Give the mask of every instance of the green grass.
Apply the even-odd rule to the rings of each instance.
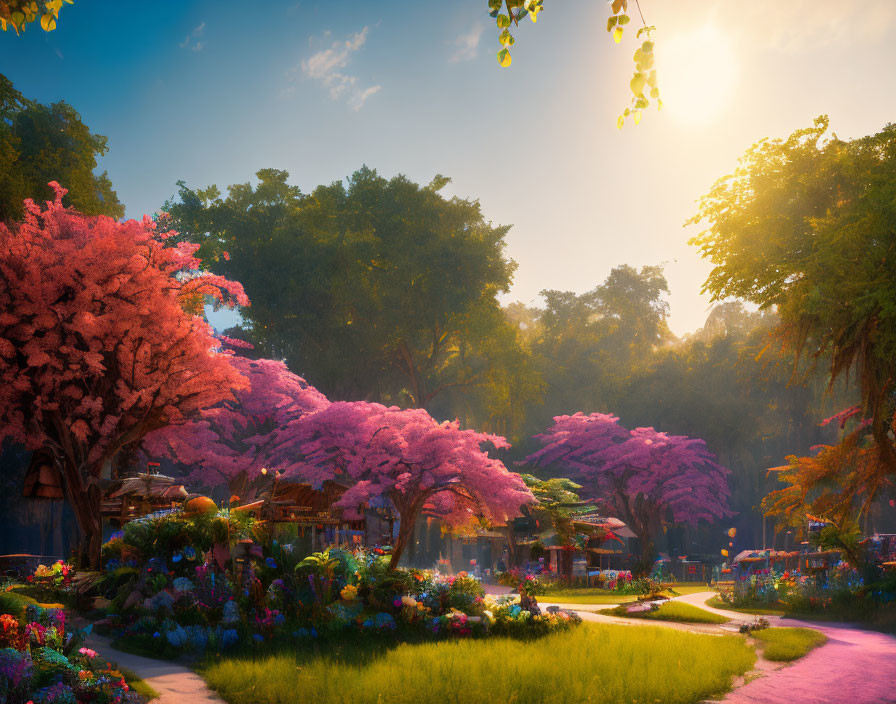
[[[633,602],[637,599],[636,595],[617,594],[598,589],[570,589],[553,591],[549,594],[541,595],[536,597],[539,602],[551,603],[586,604],[617,604]]]
[[[714,596],[706,601],[706,605],[715,608],[727,610],[750,615],[785,615],[784,609],[778,609],[770,607],[758,608],[732,607],[721,600],[718,596]]]
[[[127,668],[119,667],[118,669],[121,673],[132,690],[135,691],[148,701],[158,698],[161,695],[155,690],[144,680]]]
[[[614,616],[628,618],[636,618],[661,621],[670,621],[686,623],[717,624],[726,623],[730,620],[725,617],[685,603],[674,601],[663,603],[657,610],[628,613],[624,605],[611,609],[603,609],[598,613]]]
[[[211,661],[201,672],[211,687],[231,704],[284,704],[302,699],[320,704],[418,704],[422,702],[548,704],[587,703],[614,704],[661,701],[665,704],[695,703],[728,691],[733,677],[750,670],[756,659],[752,648],[739,636],[710,636],[657,628],[634,629],[605,624],[583,624],[575,629],[538,639],[523,641],[498,637],[481,639],[398,645],[394,648],[368,645],[359,659],[358,644],[336,655],[315,656],[305,651]]]
[[[752,632],[752,637],[756,639],[763,648],[763,657],[768,660],[777,661],[792,661],[802,657],[815,648],[827,642],[827,637],[818,631],[808,628],[788,628],[769,628]]]
[[[536,597],[540,602],[552,603],[550,602],[574,604],[623,604],[637,601],[638,595],[628,594],[623,594],[599,588],[569,588],[555,590]],[[688,585],[674,585],[670,587],[677,595],[683,595],[706,591],[711,591],[704,585]],[[668,590],[664,593],[669,596],[675,596]]]

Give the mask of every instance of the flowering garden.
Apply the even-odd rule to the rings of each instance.
[[[104,571],[95,588],[109,601],[108,616],[96,625],[111,632],[120,646],[164,657],[225,651],[241,646],[274,645],[368,634],[403,639],[434,639],[491,635],[540,635],[568,628],[580,620],[573,612],[540,613],[523,609],[512,597],[488,597],[479,582],[463,573],[447,576],[428,571],[390,567],[389,550],[360,548],[350,551],[336,548],[297,558],[288,547],[267,539],[261,526],[226,510],[185,517],[176,515],[132,521],[122,533],[103,546]]]

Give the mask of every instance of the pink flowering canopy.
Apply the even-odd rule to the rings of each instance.
[[[520,476],[508,470],[501,461],[490,457],[482,446],[489,443],[497,448],[510,447],[503,437],[461,429],[457,421],[438,423],[423,409],[401,409],[368,402],[337,402],[303,420],[301,427],[306,441],[301,448],[306,463],[295,470],[306,480],[317,483],[332,479],[349,487],[337,504],[351,515],[358,516],[363,505],[377,497],[388,497],[401,516],[400,534],[393,553],[393,565],[397,562],[424,505],[450,525],[459,526],[481,519],[491,523],[503,523],[520,514],[520,507],[535,500]]]
[[[170,423],[182,422],[205,407],[218,403],[245,382],[226,356],[214,352],[218,345],[208,324],[199,315],[207,295],[225,304],[249,305],[241,285],[200,272],[194,244],[166,247],[163,241],[173,233],[158,233],[152,220],[118,222],[106,216],[88,217],[61,205],[65,190],[53,183],[57,198],[44,210],[27,200],[24,221],[9,226],[0,224],[0,442],[7,438],[50,454],[62,470],[66,490],[80,524],[98,559],[99,491],[96,484],[103,464],[121,450],[138,445],[145,434]]]
[[[214,407],[202,410],[191,422],[164,427],[146,436],[142,448],[149,457],[166,457],[191,468],[187,479],[207,487],[214,487],[231,481],[242,474],[255,478],[263,467],[295,476],[301,463],[301,445],[305,437],[300,431],[301,420],[308,414],[317,412],[327,407],[329,403],[325,396],[300,377],[289,371],[283,362],[265,359],[255,360],[235,356],[230,359],[233,366],[246,381],[244,387]]]
[[[528,457],[529,461],[541,464],[557,464],[579,478],[591,494],[604,498],[615,493],[623,493],[631,497],[642,495],[662,511],[669,510],[675,522],[695,525],[701,520],[711,521],[731,515],[727,507],[729,471],[717,463],[702,439],[671,435],[648,428],[624,429],[615,415],[595,413],[589,415],[579,414],[554,417],[554,424],[546,433],[536,436],[544,446]]]
[[[703,440],[666,434],[651,428],[624,429],[615,415],[595,413],[589,415],[555,416],[553,426],[537,437],[544,446],[528,457],[528,461],[539,464],[554,464],[564,469],[611,512],[626,522],[641,542],[641,561],[636,570],[648,572],[655,552],[654,541],[663,523],[667,521],[696,525],[702,520],[709,522],[732,515],[728,508],[728,470],[718,464]]]

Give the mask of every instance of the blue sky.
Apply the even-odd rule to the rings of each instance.
[[[537,24],[520,27],[510,69],[496,65],[497,33],[480,0],[445,3],[389,0],[377,3],[338,0],[264,3],[259,14],[245,15],[251,3],[212,2],[127,3],[80,0],[63,8],[58,29],[48,34],[32,26],[23,37],[0,35],[0,68],[25,95],[46,102],[63,99],[74,105],[90,128],[109,137],[109,153],[101,160],[131,218],[157,210],[181,178],[194,186],[246,182],[261,167],[286,168],[303,191],[344,177],[365,163],[387,176],[401,172],[422,183],[440,172],[453,178],[449,193],[480,199],[487,218],[512,226],[507,253],[520,264],[510,299],[536,303],[543,287],[584,292],[600,282],[614,265],[664,263],[671,288],[672,329],[680,334],[701,326],[709,306],[698,290],[709,268],[686,241],[693,232],[681,228],[698,198],[717,178],[735,167],[737,156],[762,136],[784,136],[826,111],[840,137],[852,137],[876,131],[896,116],[895,50],[888,38],[896,22],[896,2],[879,0],[854,5],[826,0],[752,1],[641,0],[648,22],[657,25],[658,70],[667,110],[647,113],[639,126],[616,130],[614,119],[627,102],[634,38],[615,46],[605,32],[607,9],[602,0],[549,0]]]

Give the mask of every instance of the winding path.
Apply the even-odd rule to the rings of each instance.
[[[849,624],[808,622],[768,615],[768,619],[774,626],[814,628],[828,636],[828,642],[791,665],[779,666],[729,693],[723,701],[733,704],[893,704],[896,700],[896,637],[880,633],[859,629]],[[698,593],[677,598],[680,600],[741,621],[754,618],[741,614],[707,607],[704,602],[714,594]]]
[[[896,637],[857,628],[849,624],[802,621],[771,615],[766,617],[773,626],[812,628],[826,634],[828,642],[792,664],[771,663],[759,657],[755,672],[747,674],[760,675],[730,692],[722,701],[732,704],[896,704]],[[740,624],[754,620],[755,616],[709,607],[705,602],[716,593],[707,591],[681,596],[675,599],[730,618],[731,623],[715,626],[616,618],[583,610],[580,604],[556,604],[563,608],[577,611],[584,621],[660,626],[710,634],[737,632]],[[612,605],[601,605],[596,608],[612,608]],[[545,607],[552,602],[539,602]]]
[[[226,703],[210,690],[203,679],[191,669],[175,662],[152,659],[123,652],[112,648],[110,639],[92,633],[87,640],[87,645],[95,650],[102,656],[133,672],[159,693],[159,697],[152,700],[153,704],[224,704]]]

